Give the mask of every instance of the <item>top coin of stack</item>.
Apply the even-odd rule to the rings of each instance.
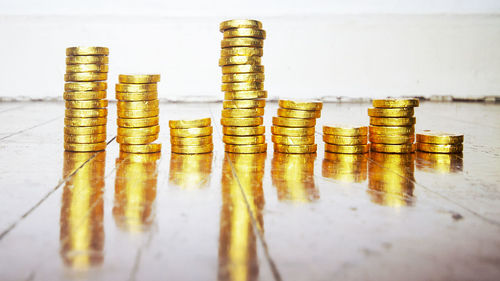
[[[461,153],[463,150],[463,143],[464,137],[463,135],[446,133],[438,132],[425,131],[422,133],[417,135],[417,149],[420,151],[434,153]]]
[[[103,47],[71,47],[66,49],[66,72],[64,79],[66,82],[64,96],[66,109],[65,113],[64,146],[65,150],[79,152],[88,152],[104,150],[106,145],[107,106],[108,102],[106,98],[108,63],[109,48]]]
[[[369,149],[367,142],[368,127],[358,127],[336,126],[323,126],[323,140],[325,143],[325,152],[350,154],[367,153]]]
[[[315,132],[316,118],[321,117],[322,101],[306,101],[280,100],[279,105],[280,107],[277,112],[278,117],[273,117],[273,125],[271,129],[273,134],[272,139],[274,143],[274,149],[276,152],[289,153],[315,153],[317,150],[317,146],[315,143]]]
[[[171,150],[173,153],[184,154],[196,154],[209,153],[213,151],[213,142],[212,137],[213,129],[210,118],[202,118],[204,119],[188,120],[170,120],[169,122],[171,141]]]
[[[220,23],[220,29],[224,37],[221,43],[221,57],[218,64],[222,69],[222,89],[225,93],[225,98],[223,106],[221,123],[223,127],[225,151],[236,153],[258,153],[267,151],[267,145],[265,141],[265,129],[263,121],[266,93],[263,86],[264,78],[264,68],[261,64],[261,58],[263,54],[263,43],[267,33],[262,28],[261,22],[254,20],[229,20]]]
[[[120,143],[120,151],[130,153],[155,153],[161,151],[161,144],[152,142],[158,139],[160,129],[159,122],[159,105],[157,88],[157,84],[160,80],[160,74],[138,74],[136,75],[119,75],[119,82],[116,86],[117,112],[117,142]]]
[[[370,118],[369,139],[371,143],[371,151],[387,153],[411,153],[415,151],[414,138],[414,128],[416,121],[414,114],[414,108],[419,106],[419,99],[382,99],[373,101],[374,108],[368,108],[368,114]]]

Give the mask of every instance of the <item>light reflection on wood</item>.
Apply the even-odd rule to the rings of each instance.
[[[213,153],[199,154],[181,154],[171,153],[169,176],[169,184],[177,186],[187,189],[191,189],[204,188],[210,184],[210,176],[212,167]]]
[[[450,154],[432,153],[417,151],[416,154],[416,163],[417,169],[422,171],[434,173],[441,173],[446,174],[455,173],[459,173],[463,171],[463,154]]]
[[[367,155],[363,154],[349,154],[331,153],[325,151],[325,155],[322,164],[322,176],[328,178],[343,182],[350,183],[361,183],[367,180]]]

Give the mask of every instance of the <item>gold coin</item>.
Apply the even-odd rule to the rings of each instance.
[[[390,117],[389,118],[385,117],[370,117],[370,125],[383,126],[409,126],[414,125],[416,121],[415,117],[404,118]]]
[[[416,149],[416,148],[415,144],[384,144],[372,143],[371,146],[371,150],[376,152],[389,153],[413,153]]]
[[[234,28],[236,29],[231,29],[223,31],[223,37],[226,38],[248,37],[252,38],[265,39],[266,37],[266,33],[265,31],[261,29],[249,28]]]
[[[296,118],[308,119],[311,118],[317,118],[321,117],[321,111],[315,111],[295,110],[289,109],[279,108],[277,114],[279,117]]]
[[[249,28],[262,29],[262,23],[256,20],[240,19],[236,19],[238,20],[231,20],[223,21],[220,25],[220,31],[223,32],[228,29],[241,28]]]
[[[66,64],[71,64],[69,65],[76,64],[106,64],[110,61],[109,60],[108,56],[67,56],[66,59]]]
[[[347,136],[366,136],[368,133],[368,127],[364,126],[360,127],[353,126],[337,125],[326,125],[324,126],[323,127],[323,133],[326,134],[330,135]]]
[[[148,111],[155,110],[159,108],[159,102],[156,98],[155,100],[139,101],[120,101],[120,99],[117,103],[117,107],[118,111],[137,110],[144,110]]]
[[[221,48],[238,47],[263,47],[264,40],[263,39],[249,38],[240,37],[238,38],[226,38],[222,40],[221,41]]]
[[[418,107],[419,105],[419,100],[414,98],[411,98],[407,99],[376,99],[372,101],[373,106],[379,108],[399,108]]]
[[[108,124],[107,123],[107,119],[108,118],[105,117],[101,118],[65,118],[64,120],[65,126],[80,127],[99,126]]]
[[[223,74],[242,73],[264,73],[264,66],[260,65],[244,64],[246,65],[234,65],[222,66],[222,72]]]
[[[267,98],[267,91],[230,91],[224,93],[225,100],[239,100],[258,99],[263,99]]]
[[[236,56],[256,56],[260,57],[263,56],[263,48],[247,47],[235,47],[231,48],[225,48],[221,49],[221,57]]]
[[[264,114],[264,108],[251,108],[249,109],[223,109],[222,112],[222,117],[225,118],[235,118],[250,117],[254,117],[263,116]]]
[[[313,135],[296,137],[292,136],[272,135],[272,139],[273,143],[287,145],[305,145],[314,144],[315,140],[315,136]]]
[[[116,84],[115,87],[116,92],[141,93],[146,92],[157,92],[157,84],[155,83],[150,83],[148,84]]]
[[[272,126],[271,129],[272,134],[278,135],[289,136],[305,136],[314,135],[315,133],[315,127],[303,128],[282,127],[278,126]]]
[[[106,133],[101,133],[103,134],[95,134],[77,135],[73,135],[65,134],[64,137],[64,141],[67,143],[82,143],[86,144],[91,143],[98,143],[106,141]]]
[[[171,141],[171,145],[180,146],[196,146],[205,145],[213,143],[212,135],[207,135],[209,136],[193,137],[179,137],[171,136],[170,141]]]
[[[105,108],[109,105],[107,100],[87,100],[85,101],[66,101],[65,104],[66,108],[71,108],[90,109],[101,108]]]
[[[263,124],[263,117],[251,117],[247,118],[221,118],[221,125],[225,126],[236,127],[258,126]]]
[[[209,126],[205,127],[185,128],[181,128],[177,129],[173,128],[170,129],[170,133],[171,137],[194,137],[207,136],[212,135],[213,131],[213,127],[212,126]]]
[[[76,92],[87,91],[102,91],[107,89],[107,83],[105,82],[72,82],[70,83],[65,83],[65,91],[69,92],[78,91]]]
[[[267,102],[263,99],[254,99],[250,100],[227,100],[223,101],[223,108],[226,109],[241,109],[260,108],[264,108],[266,103]]]
[[[117,135],[116,140],[118,143],[123,144],[148,144],[153,142],[158,139],[158,134],[154,134],[156,135],[138,136],[125,136]]]
[[[184,120],[169,120],[169,127],[175,129],[175,128],[182,129],[188,128],[205,127],[211,126],[211,118],[202,118],[204,119]]]
[[[88,152],[101,151],[106,149],[106,142],[102,142],[100,143],[79,144],[77,143],[64,143],[64,148],[66,151],[81,152]]]
[[[157,117],[137,118],[117,118],[117,124],[119,127],[136,128],[146,127],[155,126],[159,124],[159,117],[155,116]]]
[[[321,101],[313,100],[310,101],[306,100],[301,101],[299,100],[296,101],[292,100],[279,100],[279,106],[282,108],[297,110],[314,111],[318,111],[322,109],[323,104]]]
[[[140,74],[128,75],[120,74],[119,77],[119,83],[132,84],[141,84],[156,83],[160,81],[160,74]]]
[[[263,135],[249,136],[238,136],[224,135],[223,137],[223,141],[225,144],[242,145],[261,144],[265,143],[265,136]]]
[[[99,109],[66,109],[65,112],[65,117],[90,118],[103,117],[107,117],[107,113],[108,113],[106,108],[101,108]]]
[[[376,135],[370,134],[369,140],[373,143],[390,144],[402,144],[413,143],[414,141],[414,136],[413,134],[409,135]]]
[[[118,110],[116,115],[120,118],[141,118],[154,117],[159,115],[159,109],[156,109],[152,110],[148,110],[150,111],[144,110]]]
[[[136,145],[124,144],[120,144],[120,151],[128,153],[156,153],[161,152],[162,144],[160,143],[151,143],[149,144],[142,144]]]
[[[369,146],[368,144],[356,145],[337,145],[333,144],[325,143],[325,151],[333,153],[355,154],[363,153],[367,153],[369,150]]]
[[[277,117],[273,117],[272,121],[273,125],[285,127],[296,127],[300,128],[307,127],[314,127],[316,124],[316,119],[314,118],[304,119],[306,118],[295,118]]]
[[[369,130],[370,135],[409,135],[414,134],[414,126],[371,126],[370,125]]]
[[[77,92],[64,92],[63,97],[65,100],[74,101],[87,101],[105,99],[107,95],[105,91],[79,91]]]
[[[105,134],[106,132],[106,125],[102,125],[98,126],[92,126],[78,127],[66,126],[64,129],[64,133],[70,135],[80,135],[101,134]]]
[[[108,65],[102,64],[76,64],[74,65],[67,65],[66,68],[66,72],[69,73],[76,73],[91,72],[104,73],[108,72]]]
[[[261,58],[256,56],[228,56],[226,57],[221,57],[219,60],[219,66],[238,65],[260,65],[261,63]]]
[[[103,81],[107,80],[107,73],[84,72],[83,72],[79,72],[77,73],[73,73],[65,74],[64,76],[64,80],[67,81],[79,82],[98,81]]]
[[[367,136],[353,136],[355,137],[347,136],[341,136],[324,134],[323,137],[323,141],[330,144],[341,145],[363,145],[367,144]]]
[[[174,153],[183,154],[196,154],[209,153],[213,151],[213,144],[205,144],[207,145],[193,146],[178,146],[172,145],[170,150]]]
[[[158,93],[157,91],[153,91],[151,92],[116,92],[115,96],[117,100],[122,101],[150,101],[158,99]]]
[[[222,77],[222,82],[226,83],[243,82],[263,82],[265,78],[264,74],[262,73],[246,73],[242,74],[224,74]]]
[[[459,153],[463,151],[463,144],[459,143],[460,144],[439,144],[421,143],[417,143],[417,149],[420,151],[428,152],[433,153]]]
[[[371,117],[411,117],[414,115],[414,111],[413,107],[408,107],[410,108],[369,108],[368,111],[368,115]]]
[[[315,153],[317,150],[317,146],[316,144],[296,145],[288,145],[276,144],[275,142],[274,146],[274,150],[275,152],[284,153],[298,154],[309,153]]]
[[[160,127],[161,126],[157,125],[156,126],[146,127],[136,128],[122,127],[118,127],[117,132],[118,135],[125,136],[142,136],[155,135],[159,133],[160,131]]]
[[[86,56],[109,55],[109,49],[106,47],[84,47],[78,46],[80,47],[72,47],[66,48],[66,55],[69,56]]]
[[[265,128],[264,126],[260,126],[240,127],[232,127],[224,126],[223,129],[223,133],[224,135],[243,136],[249,136],[260,135],[265,134]]]
[[[432,132],[427,130],[422,133],[416,135],[417,137],[417,142],[423,143],[440,144],[455,144],[462,143],[464,139],[464,135],[459,134],[455,134],[440,132]]]
[[[267,151],[267,143],[263,143],[261,144],[241,145],[237,145],[225,144],[225,152],[233,153],[246,154],[263,153]]]

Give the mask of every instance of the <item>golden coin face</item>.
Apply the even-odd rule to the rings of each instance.
[[[85,101],[66,101],[65,104],[66,108],[94,109],[99,108],[105,108],[109,105],[107,100],[87,100]]]
[[[64,148],[66,151],[79,152],[90,152],[101,151],[106,149],[106,142],[102,142],[100,143],[81,144],[75,143],[64,143]]]
[[[333,144],[325,143],[325,151],[333,153],[355,154],[366,153],[369,151],[369,145],[365,144],[361,145],[337,145]]]
[[[82,135],[101,134],[105,134],[106,132],[106,125],[102,125],[98,126],[88,126],[76,127],[66,126],[64,129],[64,133],[70,135]]]
[[[220,24],[220,31],[222,32],[228,29],[243,28],[247,28],[262,29],[262,24],[261,22],[256,20],[242,19],[238,19],[234,20],[230,20],[224,21]]]
[[[255,99],[251,100],[227,100],[223,101],[223,108],[226,109],[243,109],[260,108],[264,108],[266,103],[267,102],[263,99]]]
[[[68,73],[72,73],[91,72],[104,73],[108,72],[108,65],[104,64],[75,64],[73,65],[67,65],[66,68],[66,72]]]
[[[109,49],[106,47],[85,47],[80,46],[76,47],[70,47],[66,49],[66,55],[69,56],[95,56],[100,55],[105,56],[109,55]]]
[[[73,64],[108,64],[109,61],[108,56],[96,56],[92,55],[86,56],[82,56],[78,55],[80,56],[67,56],[66,59],[66,64],[70,65]]]
[[[288,127],[272,126],[271,128],[271,132],[276,135],[293,136],[303,136],[314,135],[315,133],[315,129],[314,127],[306,128],[296,128]]]
[[[394,117],[388,117],[390,118],[384,117],[370,117],[370,125],[381,126],[410,126],[414,125],[416,121],[415,117],[404,118]]]
[[[155,116],[157,117],[139,118],[117,118],[117,125],[120,127],[136,127],[134,128],[143,127],[147,127],[154,126],[159,124],[159,117]]]
[[[275,152],[284,153],[298,154],[307,153],[315,153],[317,150],[317,145],[315,144],[301,145],[288,145],[274,144],[274,150]]]
[[[222,82],[226,83],[243,82],[263,82],[265,77],[263,73],[244,73],[242,74],[224,74],[222,77]]]
[[[357,126],[337,125],[327,125],[323,126],[323,133],[325,134],[343,136],[354,136],[367,135],[368,133],[368,127],[364,126]]]
[[[86,72],[79,72],[77,73],[73,73],[65,74],[64,76],[64,81],[79,82],[102,81],[108,80],[107,79],[107,73]]]
[[[119,135],[116,137],[116,141],[121,144],[148,144],[153,142],[158,139],[158,134],[154,135],[142,136],[123,136]]]
[[[259,99],[263,99],[267,98],[267,91],[231,91],[229,92],[225,92],[224,97],[225,95],[225,100],[238,100]]]
[[[316,119],[314,118],[304,119],[306,118],[295,118],[277,117],[273,117],[273,125],[285,127],[300,127],[298,128],[307,127],[314,127],[316,124]]]
[[[93,134],[79,135],[75,135],[65,134],[64,137],[64,141],[67,143],[76,143],[85,144],[96,143],[105,142],[106,140],[106,135],[107,134],[104,133],[100,134]]]
[[[280,117],[295,118],[317,118],[321,117],[321,111],[316,111],[296,110],[280,108],[279,107],[277,115]]]
[[[421,143],[417,143],[417,149],[420,151],[434,153],[461,153],[463,150],[463,144],[437,144]]]
[[[103,91],[107,89],[107,83],[105,82],[71,82],[69,83],[65,83],[65,91],[69,92],[80,91]]]
[[[120,151],[128,153],[156,153],[161,152],[162,144],[160,143],[151,143],[149,144],[129,145],[125,144],[121,144],[120,147]]]
[[[223,137],[223,141],[225,144],[242,145],[261,144],[265,143],[265,136],[263,135],[249,136],[238,136],[224,135]]]
[[[344,136],[330,135],[324,134],[323,137],[323,141],[330,144],[341,145],[366,145],[368,140],[366,135],[364,136],[354,136],[356,137]]]
[[[409,135],[414,134],[414,126],[371,126],[370,125],[369,130],[370,135]]]
[[[88,118],[107,117],[107,113],[108,113],[106,108],[103,108],[99,109],[66,109],[65,112],[65,116],[67,117]]]
[[[117,103],[117,107],[118,111],[135,110],[148,110],[146,111],[154,110],[158,109],[159,105],[159,102],[156,98],[155,100],[137,101],[120,101],[120,99]]]
[[[238,47],[258,47],[262,48],[264,44],[263,45],[264,41],[263,39],[251,38],[246,38],[241,37],[237,38],[227,38],[222,40],[221,43],[221,48]]]
[[[212,135],[213,131],[213,130],[212,126],[206,126],[208,127],[188,128],[174,129],[170,129],[170,133],[171,137],[194,137],[207,136]]]
[[[85,101],[98,100],[105,99],[107,95],[105,91],[77,91],[73,92],[64,92],[63,97],[65,100],[70,101]]]
[[[419,105],[419,99],[410,98],[408,99],[376,99],[372,101],[374,107],[379,108],[401,108],[418,107]]]
[[[117,100],[122,101],[150,101],[158,99],[158,92],[154,91],[152,92],[116,92],[115,96]]]
[[[413,107],[409,107],[411,108],[369,108],[368,111],[368,115],[371,117],[411,117],[414,115],[414,111]]]
[[[106,125],[107,123],[107,119],[106,117],[100,118],[70,118],[66,117],[64,120],[65,126],[80,127],[97,126]]]
[[[207,135],[209,136],[193,137],[177,137],[173,136],[170,138],[171,144],[171,145],[180,146],[196,146],[205,145],[213,143],[212,135]]]
[[[464,139],[464,135],[451,133],[440,132],[424,131],[423,133],[417,134],[417,142],[425,143],[442,144],[457,144],[462,143]]]
[[[227,48],[221,49],[221,57],[234,56],[259,56],[259,57],[263,56],[263,48],[249,47],[235,47],[231,48]]]
[[[416,145],[414,144],[384,144],[372,143],[371,146],[371,150],[376,152],[389,153],[413,153],[416,149]]]
[[[261,29],[251,28],[235,28],[233,29],[225,30],[223,33],[223,37],[226,38],[247,37],[253,38],[264,39],[266,38],[266,33],[265,31]]]
[[[147,84],[116,84],[115,87],[116,92],[122,92],[135,93],[140,92],[138,93],[147,92],[157,92],[157,84],[155,83],[151,83]]]
[[[370,142],[374,143],[389,144],[402,144],[413,143],[414,141],[414,135],[375,135],[371,134],[369,140],[370,138]]]
[[[224,91],[259,91],[264,89],[264,84],[261,82],[240,82],[238,83],[223,83],[221,86],[221,90]]]
[[[272,139],[273,143],[277,144],[290,145],[307,145],[314,144],[315,140],[315,135],[297,137],[289,136],[276,135],[272,135]]]
[[[223,133],[224,135],[245,136],[249,136],[260,135],[265,134],[265,127],[263,126],[240,127],[230,127],[227,126],[223,127]]]
[[[122,110],[117,111],[117,116],[120,118],[140,118],[155,117],[159,115],[159,109],[154,109],[152,110],[147,111],[145,110],[130,110],[120,111]]]
[[[223,109],[222,112],[222,117],[225,118],[231,118],[250,117],[256,117],[263,116],[264,114],[264,108],[250,108],[248,109]]]
[[[245,64],[243,65],[232,65],[222,66],[222,72],[223,74],[244,73],[264,73],[264,66],[260,65]]]
[[[118,135],[125,136],[142,136],[155,135],[159,133],[160,131],[160,127],[161,126],[157,125],[156,126],[137,128],[118,127],[117,132]]]
[[[193,146],[178,146],[172,145],[170,150],[174,153],[183,154],[196,154],[209,153],[213,151],[213,144],[205,144],[207,145]]]
[[[120,74],[119,77],[119,83],[132,84],[141,84],[156,83],[160,81],[160,74]]]
[[[240,127],[253,126],[259,126],[263,124],[263,118],[261,117],[252,117],[236,118],[230,117],[232,118],[221,118],[221,125],[226,126]]]
[[[298,110],[314,111],[321,110],[323,105],[324,104],[320,101],[316,100],[279,100],[279,106],[282,108]]]
[[[183,120],[169,120],[169,127],[172,128],[187,128],[204,127],[211,126],[211,118],[201,118],[203,119]]]
[[[219,60],[219,66],[238,65],[260,65],[261,63],[261,58],[256,56],[228,56],[226,57],[221,57]]]
[[[267,143],[262,143],[264,144],[244,145],[237,145],[225,144],[225,151],[231,153],[250,154],[259,153],[263,153],[267,151]]]

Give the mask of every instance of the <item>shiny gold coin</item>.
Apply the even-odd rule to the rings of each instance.
[[[411,117],[414,115],[414,111],[413,107],[408,107],[410,108],[369,108],[368,111],[368,115],[371,117]]]
[[[317,111],[322,109],[323,104],[321,101],[313,100],[296,100],[298,101],[290,100],[279,100],[279,106],[282,108],[297,110],[313,111]]]
[[[287,145],[307,145],[314,144],[315,140],[315,136],[313,135],[296,137],[292,136],[272,135],[272,139],[273,143]]]
[[[285,127],[296,127],[300,128],[307,127],[314,127],[316,124],[316,119],[314,118],[304,119],[306,118],[295,118],[277,117],[273,117],[272,121],[273,125]]]
[[[417,137],[417,142],[421,143],[442,144],[457,144],[462,143],[464,139],[464,135],[459,134],[455,134],[440,132],[424,131],[424,132],[416,135]]]
[[[368,140],[366,135],[364,136],[354,136],[356,137],[344,136],[330,135],[324,134],[323,137],[323,141],[330,144],[341,145],[366,145]]]
[[[158,139],[158,134],[154,135],[140,136],[123,136],[119,135],[116,137],[116,141],[121,144],[148,144],[153,142]]]
[[[154,117],[159,115],[159,109],[154,109],[152,110],[147,111],[145,110],[127,110],[123,111],[119,110],[117,112],[117,116],[120,118],[143,118]]]
[[[212,135],[213,131],[213,130],[212,126],[208,126],[206,127],[185,128],[175,129],[171,128],[170,131],[170,136],[173,137],[196,137],[207,136]]]
[[[368,144],[356,145],[337,145],[333,144],[325,143],[325,151],[333,153],[355,154],[363,153],[367,153],[369,150],[369,146]]]
[[[128,153],[142,153],[140,154],[147,153],[156,153],[161,152],[162,144],[160,143],[152,143],[148,144],[141,144],[137,145],[123,144],[120,145],[120,151]]]
[[[236,29],[231,29],[223,31],[223,37],[226,38],[249,37],[252,38],[264,39],[266,38],[266,34],[265,30],[252,28],[234,28]]]
[[[106,135],[107,134],[104,133],[100,134],[95,134],[77,135],[73,135],[65,134],[64,137],[64,141],[67,143],[84,143],[82,144],[96,143],[105,142],[106,140]]]
[[[389,118],[385,117],[370,117],[370,125],[381,126],[409,126],[414,125],[416,121],[415,117],[404,118],[390,117]]]
[[[266,103],[267,102],[263,99],[255,99],[251,100],[227,100],[223,101],[223,108],[226,109],[241,109],[260,108],[264,108]]]
[[[76,64],[72,65],[67,65],[66,68],[66,73],[78,73],[91,72],[104,73],[108,72],[108,65],[104,64]]]
[[[102,108],[100,109],[66,109],[65,112],[65,117],[88,118],[105,117],[107,117],[108,112],[106,108]]]
[[[148,84],[116,84],[115,87],[116,92],[139,93],[146,92],[157,92],[157,84],[155,83],[150,83]]]
[[[371,146],[371,150],[376,152],[389,153],[399,153],[397,154],[406,153],[413,153],[416,149],[416,148],[415,144],[384,144],[372,143]]]
[[[263,56],[263,48],[247,47],[235,47],[231,48],[227,48],[221,49],[221,57],[236,56],[259,56],[259,57]]]
[[[80,127],[99,126],[108,124],[107,123],[107,119],[108,118],[105,117],[101,118],[65,118],[64,120],[65,126]]]
[[[100,143],[79,144],[77,143],[64,143],[64,148],[66,151],[81,152],[88,152],[101,151],[106,149],[106,142],[102,142]]]
[[[191,128],[204,127],[211,126],[211,118],[201,118],[203,119],[183,120],[169,120],[169,127],[175,129],[182,129]]]
[[[414,134],[414,126],[371,126],[370,125],[369,130],[370,135],[409,135]]]
[[[289,109],[279,108],[277,114],[279,117],[296,118],[308,119],[313,118],[317,118],[321,117],[321,111],[315,111],[295,110]]]
[[[260,65],[261,63],[261,58],[256,56],[229,56],[227,57],[221,57],[219,60],[219,66],[238,65]]]
[[[241,28],[247,28],[262,29],[262,24],[261,22],[256,20],[242,19],[238,19],[234,20],[230,20],[224,21],[220,24],[220,31],[223,32],[228,29]]]
[[[156,126],[146,127],[136,128],[122,127],[118,127],[117,132],[118,135],[125,136],[144,136],[155,135],[159,133],[160,131],[160,127],[161,126],[157,125]]]
[[[267,143],[262,143],[264,144],[244,145],[237,145],[225,144],[224,149],[225,147],[225,152],[233,153],[246,154],[263,153],[267,151]]]
[[[274,150],[275,152],[284,153],[296,154],[311,153],[315,153],[317,150],[317,146],[316,144],[298,145],[288,145],[274,144]]]
[[[79,91],[77,92],[64,92],[63,97],[65,100],[72,101],[88,101],[105,99],[107,96],[106,91]]]
[[[171,136],[170,141],[171,141],[171,145],[180,146],[196,146],[205,145],[213,143],[212,135],[207,135],[209,136],[193,137],[179,137]]]
[[[240,127],[232,127],[224,126],[223,129],[223,133],[224,135],[243,136],[250,136],[261,135],[265,134],[265,127],[263,126]]]
[[[238,136],[224,135],[223,137],[223,141],[225,144],[242,145],[262,144],[265,143],[265,136],[263,135],[249,136]]]
[[[117,118],[117,124],[119,127],[136,128],[155,126],[159,124],[159,117],[155,116],[157,117],[137,118]]]
[[[207,145],[193,146],[178,146],[172,145],[170,150],[174,153],[183,154],[196,154],[209,153],[213,151],[213,144],[205,144]]]
[[[87,100],[85,101],[66,101],[65,103],[65,107],[68,108],[91,109],[101,108],[105,108],[109,105],[107,100]]]
[[[463,144],[439,144],[421,143],[417,143],[417,149],[420,151],[428,152],[433,153],[461,153],[463,150]]]
[[[230,91],[224,93],[225,100],[240,100],[259,99],[263,99],[267,98],[267,91]]]
[[[69,83],[65,83],[65,91],[69,92],[78,91],[76,92],[87,91],[102,91],[107,89],[107,83],[105,82],[71,82]]]
[[[222,77],[222,82],[226,83],[243,82],[263,82],[266,76],[262,73],[246,73],[244,74],[224,74]]]
[[[271,129],[272,134],[278,135],[289,136],[305,136],[314,135],[315,133],[315,127],[303,128],[282,127],[278,126],[272,126]]]
[[[102,55],[104,56],[109,55],[109,48],[105,47],[84,47],[78,46],[80,47],[72,47],[66,48],[66,55],[69,56],[95,56]]]
[[[122,101],[150,101],[158,99],[158,93],[157,91],[153,91],[151,92],[116,92],[115,96],[117,100]]]
[[[373,106],[377,108],[399,108],[418,107],[419,105],[419,99],[410,98],[408,99],[376,99],[372,101]]]
[[[402,144],[413,143],[414,141],[414,136],[413,134],[409,135],[375,135],[371,134],[369,138],[370,142],[374,143],[389,144]]]
[[[117,103],[117,109],[118,111],[137,110],[144,110],[148,111],[155,110],[159,108],[159,102],[156,98],[156,100],[136,101],[120,101],[120,99]]]
[[[141,84],[156,83],[160,81],[160,74],[138,74],[128,75],[120,74],[119,77],[119,83],[132,84]]]
[[[260,65],[256,65],[247,64],[243,65],[234,65],[222,66],[222,72],[223,74],[242,73],[264,73],[264,66]]]
[[[249,38],[240,37],[238,38],[228,38],[221,40],[221,48],[238,47],[260,47],[262,48],[264,44],[264,40],[263,39]]]
[[[108,64],[109,60],[108,56],[67,56],[66,59],[66,64],[72,65],[75,64]]]
[[[256,117],[263,116],[264,114],[264,108],[251,108],[249,109],[223,109],[222,112],[222,117],[225,118],[233,118],[252,117]]]
[[[225,126],[234,127],[243,127],[254,126],[258,126],[263,124],[263,117],[251,117],[247,118],[221,118],[221,125]]]
[[[102,125],[98,126],[94,126],[78,127],[66,126],[64,129],[64,133],[70,135],[80,135],[101,134],[105,134],[106,132],[106,125]]]
[[[364,126],[358,127],[354,126],[336,125],[327,125],[323,126],[323,133],[325,134],[343,136],[366,136],[368,133],[368,127]]]
[[[107,80],[107,73],[84,72],[83,72],[79,72],[77,73],[73,73],[65,74],[64,76],[64,80],[67,81],[80,82],[99,81],[103,81]]]

